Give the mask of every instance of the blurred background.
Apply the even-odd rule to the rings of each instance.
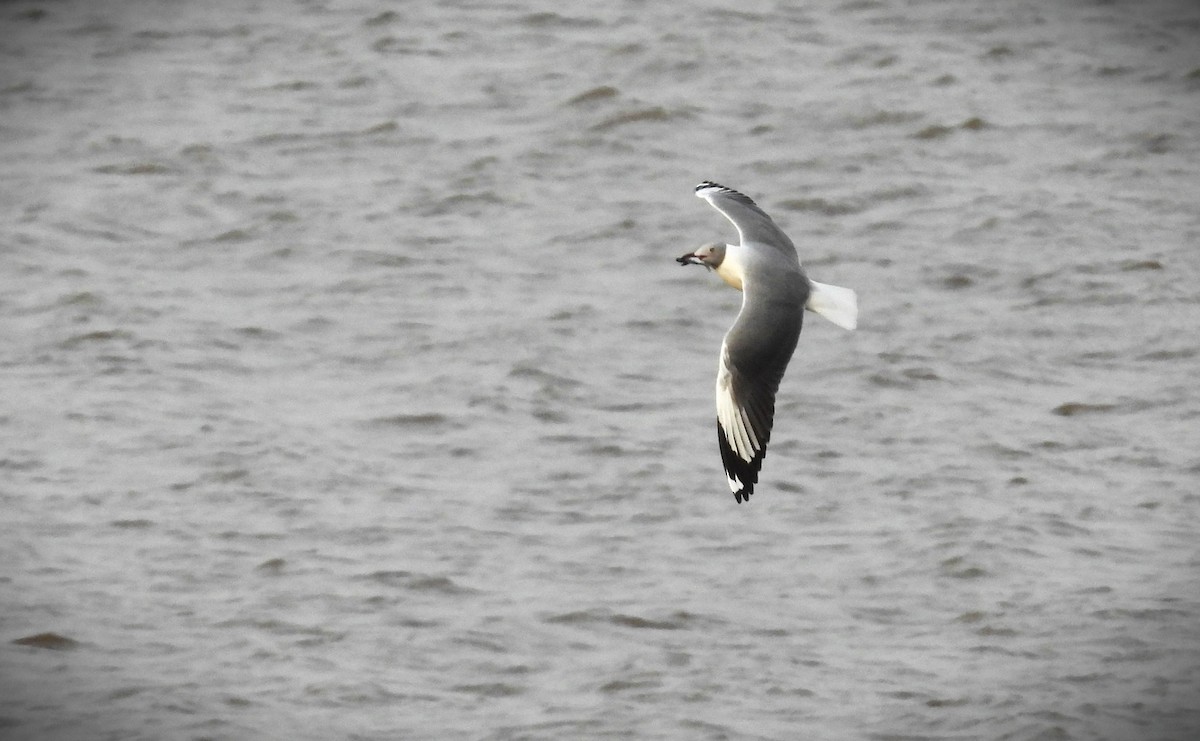
[[[535,2],[215,2],[22,0],[0,3],[0,738],[10,739],[1193,739],[1200,733],[1200,403],[1195,392],[1200,341],[1200,6],[1190,0],[1021,2],[649,2],[622,0],[586,8]],[[791,235],[812,278],[858,290],[861,328],[852,334],[810,317],[779,396],[774,437],[754,499],[739,507],[727,490],[716,447],[713,390],[718,350],[741,296],[675,256],[735,231],[691,191],[704,178],[748,193]]]

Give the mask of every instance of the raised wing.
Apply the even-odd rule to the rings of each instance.
[[[737,230],[744,246],[753,243],[774,247],[795,257],[795,248],[791,241],[766,213],[759,208],[751,198],[737,191],[710,181],[702,181],[696,188],[696,195],[706,200],[732,223]]]

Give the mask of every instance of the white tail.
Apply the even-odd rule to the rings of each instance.
[[[805,308],[825,318],[838,326],[848,330],[854,330],[857,325],[858,310],[857,305],[857,296],[855,291],[847,288],[825,284],[810,280],[811,290]]]

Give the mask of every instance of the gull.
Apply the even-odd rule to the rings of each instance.
[[[748,500],[756,485],[772,430],[776,394],[801,332],[804,310],[811,311],[850,331],[857,326],[857,295],[851,289],[819,283],[808,278],[800,263],[793,242],[753,200],[736,190],[705,180],[695,187],[696,196],[705,199],[736,227],[741,244],[709,243],[676,259],[681,265],[700,264],[715,272],[726,283],[742,292],[742,308],[722,342],[716,384],[717,427],[719,450],[730,489],[738,503]]]

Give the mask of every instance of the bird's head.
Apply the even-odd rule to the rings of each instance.
[[[710,269],[714,269],[720,266],[725,257],[727,245],[723,243],[708,243],[676,259],[681,265],[695,264],[704,265]]]

